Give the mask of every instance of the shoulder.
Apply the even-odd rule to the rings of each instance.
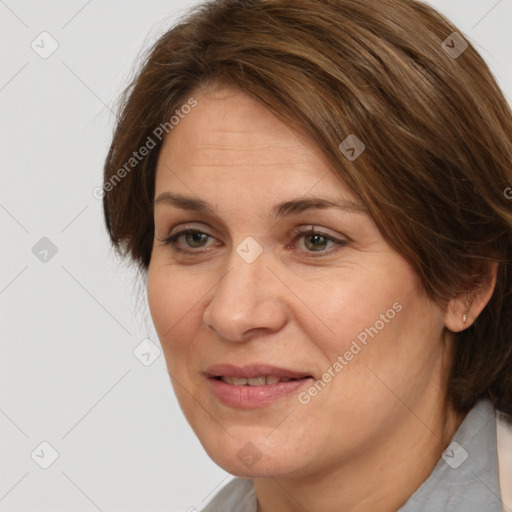
[[[252,481],[239,478],[235,478],[220,490],[201,512],[257,512],[257,502]]]

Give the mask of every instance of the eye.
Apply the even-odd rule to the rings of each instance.
[[[331,254],[336,251],[342,246],[347,245],[347,241],[319,231],[315,231],[315,226],[300,226],[293,231],[295,237],[294,242],[302,238],[304,239],[304,245],[306,248],[306,252],[321,253],[317,256],[323,256],[327,254]],[[326,246],[329,242],[333,244],[329,250],[325,250]],[[314,254],[310,254],[311,257],[318,257]]]
[[[173,250],[179,251],[188,252],[179,246],[178,241],[183,236],[188,248],[199,249],[205,247],[204,243],[210,238],[213,238],[206,233],[197,230],[191,229],[185,229],[174,234],[161,241],[166,245],[172,246]],[[199,252],[197,251],[191,251],[194,252]]]

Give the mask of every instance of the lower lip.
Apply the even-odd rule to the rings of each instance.
[[[256,386],[242,385],[244,386],[235,386],[214,378],[207,378],[213,392],[220,401],[229,406],[243,408],[254,408],[263,407],[272,403],[279,399],[287,396],[293,393],[306,384],[310,384],[313,380],[312,378],[307,378],[273,384]]]

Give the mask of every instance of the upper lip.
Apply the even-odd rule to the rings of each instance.
[[[241,366],[237,366],[230,364],[217,364],[209,367],[205,372],[208,377],[221,377],[219,376],[233,377],[252,378],[262,376],[273,376],[291,378],[297,378],[312,377],[311,373],[308,372],[298,371],[266,364],[254,364]]]

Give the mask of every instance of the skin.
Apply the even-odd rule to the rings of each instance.
[[[397,511],[428,476],[463,419],[445,401],[454,330],[460,332],[466,303],[470,306],[465,328],[476,318],[491,296],[494,283],[470,297],[457,297],[442,308],[426,297],[414,268],[389,246],[366,211],[345,211],[332,208],[308,210],[281,218],[272,217],[272,207],[280,202],[315,195],[360,203],[353,191],[334,173],[326,159],[306,136],[280,121],[263,106],[233,87],[195,91],[198,104],[166,137],[157,165],[155,198],[168,191],[210,202],[215,214],[187,210],[162,202],[155,204],[155,237],[147,284],[149,307],[181,409],[209,456],[229,473],[253,480],[261,512],[322,511],[326,512],[353,511]],[[266,363],[307,372],[319,379],[349,348],[360,332],[375,324],[397,301],[402,308],[308,404],[300,404],[295,393],[256,410],[224,406],[210,390],[204,371],[212,364]],[[235,250],[248,235],[254,238],[264,251],[253,263],[246,263]],[[250,468],[236,454],[248,441],[257,448],[262,458]],[[345,245],[294,233],[295,227],[314,227],[323,234],[345,240]],[[175,249],[161,240],[187,227],[210,236],[180,236]]]

